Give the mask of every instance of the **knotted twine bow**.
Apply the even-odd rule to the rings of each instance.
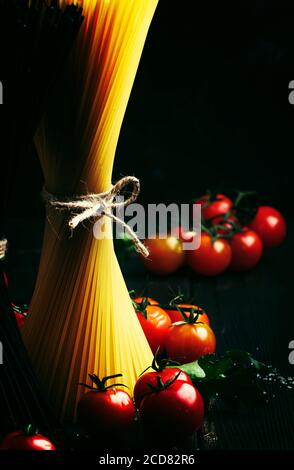
[[[7,240],[5,239],[1,240],[0,241],[0,260],[4,259],[6,254],[7,248]]]
[[[122,225],[131,238],[137,251],[145,257],[149,257],[149,252],[145,245],[140,240],[136,234],[126,222],[113,214],[113,210],[127,206],[136,201],[140,191],[140,183],[138,179],[131,176],[127,176],[118,181],[109,191],[98,194],[88,194],[84,196],[79,196],[70,200],[61,200],[51,194],[44,188],[42,194],[45,201],[52,206],[60,209],[79,210],[80,212],[72,216],[68,223],[69,227],[73,230],[81,223],[86,220],[93,218],[98,220],[105,216]],[[115,197],[119,195],[123,189],[131,184],[133,188],[132,192],[128,199],[120,202],[114,202]]]

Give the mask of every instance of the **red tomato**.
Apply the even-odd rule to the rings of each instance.
[[[190,434],[196,431],[202,426],[204,418],[204,405],[203,400],[198,390],[192,384],[179,380],[175,380],[171,385],[145,396],[141,403],[139,411],[142,422],[152,430],[159,430],[168,433],[183,435]]]
[[[168,236],[167,238],[161,239],[160,238],[152,239],[150,238],[145,240],[145,245],[149,250],[150,254],[149,258],[142,258],[144,264],[147,269],[155,273],[163,275],[165,274],[169,274],[175,271],[183,264],[184,260],[184,254],[182,246],[182,242],[177,238],[173,236]]]
[[[148,304],[145,309],[144,299],[140,297],[134,299],[135,304],[136,303],[138,308],[137,309],[135,305],[136,313],[142,328],[152,351],[154,353],[161,347],[163,346],[164,340],[171,323],[170,317],[168,315],[161,307],[151,304],[153,300],[147,297]]]
[[[208,324],[196,322],[197,323],[187,323],[189,322],[178,325],[173,325],[168,332],[165,341],[165,348],[167,355],[170,359],[183,364],[192,362],[199,359],[201,357],[208,354],[214,353],[216,348],[216,339],[213,331]]]
[[[252,268],[258,263],[261,258],[263,250],[262,242],[260,238],[255,231],[244,228],[242,232],[234,234],[230,242],[232,251],[232,257],[230,265],[230,269],[237,271],[243,271],[248,270]]]
[[[215,218],[213,217],[222,216],[228,213],[233,206],[233,202],[229,198],[222,194],[218,194],[212,199],[207,195],[203,196],[196,201],[196,204],[201,204],[202,219],[209,220]]]
[[[250,224],[250,228],[252,228],[260,237],[262,241],[265,248],[270,248],[279,246],[284,240],[287,232],[287,228],[285,220],[282,214],[277,210],[271,207],[267,206],[260,206],[254,219]]]
[[[18,430],[7,435],[4,439],[0,446],[0,450],[13,450],[36,451],[52,451],[56,450],[56,449],[53,443],[41,434],[36,434],[21,430]]]
[[[195,250],[188,250],[186,253],[187,262],[193,270],[200,274],[207,276],[212,276],[217,275],[225,271],[231,262],[231,256],[232,256],[230,244],[226,239],[219,238],[214,241],[209,233],[203,232],[201,234],[201,243],[199,248]]]
[[[162,381],[164,382],[175,377],[179,374],[176,380],[180,380],[192,384],[190,377],[186,373],[175,367],[167,368],[161,371],[153,372],[148,372],[140,376],[137,381],[134,390],[134,398],[137,408],[139,408],[141,402],[144,397],[152,392],[149,384],[155,387],[157,383],[157,377],[161,377]]]
[[[191,309],[194,309],[196,313],[199,313],[198,320],[200,322],[210,324],[209,318],[208,317],[206,313],[199,307],[195,305],[187,304],[177,304],[177,306],[183,310],[187,318],[189,317],[189,312],[190,314]],[[183,317],[179,311],[175,308],[176,309],[165,309],[166,312],[169,316],[172,322],[173,323],[181,321],[183,321]]]
[[[13,313],[16,319],[17,324],[20,329],[24,326],[25,321],[27,314],[27,312],[24,312],[18,307],[14,304],[12,302]],[[9,283],[7,275],[5,272],[3,272],[4,280],[6,287],[8,288]]]
[[[90,375],[92,382],[98,386],[96,390],[93,386],[92,390],[83,395],[78,404],[77,411],[78,422],[87,428],[109,432],[126,431],[133,423],[135,416],[135,409],[133,401],[129,394],[125,391],[117,387],[121,386],[121,384],[106,387],[105,383],[108,379],[121,376],[121,373],[116,376],[106,378],[101,381],[94,375]]]
[[[18,327],[20,328],[18,329],[22,329],[25,323],[26,318],[24,314],[17,312],[19,311],[14,311],[14,313]]]
[[[23,312],[19,307],[14,304],[12,304],[13,312],[16,319],[17,324],[20,330],[21,329],[22,329],[25,323],[27,315],[28,315],[27,312]]]

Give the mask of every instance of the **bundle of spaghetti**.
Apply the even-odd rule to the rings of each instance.
[[[30,308],[30,316],[24,330],[24,339],[35,367],[52,403],[62,419],[69,420],[73,418],[78,400],[84,391],[77,383],[89,383],[87,373],[95,373],[101,377],[120,373],[131,394],[137,377],[150,363],[152,354],[136,316],[119,266],[114,252],[111,222],[104,217],[104,227],[109,237],[95,240],[90,222],[78,227],[71,236],[68,227],[69,213],[47,207],[47,221],[37,282]],[[77,3],[83,6],[84,22],[80,31],[61,84],[56,89],[35,139],[45,179],[46,191],[58,197],[72,197],[90,193],[101,193],[110,189],[113,163],[121,126],[151,20],[157,5],[157,0],[84,0]]]
[[[0,78],[3,95],[3,103],[0,107],[0,120],[1,189],[3,197],[0,198],[0,232],[7,233],[8,226],[3,218],[3,213],[9,214],[11,195],[15,176],[20,158],[25,160],[51,89],[53,84],[58,78],[58,73],[68,54],[82,21],[81,9],[76,5],[60,6],[56,0],[0,0]],[[14,317],[3,275],[1,261],[0,270],[0,344],[3,354],[4,366],[0,365],[0,435],[33,422],[43,430],[55,425],[52,410],[47,404],[25,348]],[[26,191],[27,182],[23,181],[23,191]]]
[[[0,0],[0,75],[3,103],[0,107],[0,150],[2,155],[1,170],[6,172],[4,197],[0,201],[1,212],[7,208],[14,184],[14,177],[21,159],[25,161],[28,151],[32,151],[32,141],[47,102],[49,98],[53,83],[57,80],[59,72],[69,52],[83,19],[80,8],[74,4],[62,5],[56,0]]]
[[[39,383],[32,368],[13,314],[11,303],[3,271],[5,262],[1,257],[0,266],[0,414],[1,418],[0,423],[0,439],[2,439],[7,433],[23,427],[29,423],[35,423],[38,427],[44,431],[51,431],[56,425],[57,421],[55,421],[53,411],[49,406],[45,399]]]

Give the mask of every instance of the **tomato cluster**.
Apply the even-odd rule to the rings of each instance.
[[[134,424],[137,411],[142,424],[153,431],[158,430],[167,433],[171,431],[175,436],[179,431],[180,435],[193,433],[202,426],[204,418],[204,402],[199,392],[188,375],[176,367],[170,367],[168,361],[164,361],[158,365],[155,358],[152,365],[153,371],[145,371],[139,376],[133,392],[134,400],[129,393],[121,388],[124,385],[120,384],[106,386],[107,380],[114,377],[106,377],[100,381],[95,375],[90,375],[96,388],[86,385],[91,390],[84,394],[80,400],[77,409],[78,422],[87,430],[95,435],[100,433],[111,436],[115,433],[127,432]]]
[[[192,362],[207,354],[214,353],[216,344],[215,337],[206,312],[196,305],[185,303],[180,296],[166,305],[161,305],[151,297],[135,297],[133,293],[134,312],[137,316],[152,350],[156,351],[152,365],[139,376],[133,391],[134,402],[127,390],[122,390],[123,384],[107,385],[108,380],[122,375],[106,377],[101,380],[95,375],[89,375],[94,385],[81,384],[90,389],[80,400],[77,409],[78,422],[91,432],[97,431],[106,433],[123,432],[132,427],[137,410],[141,421],[147,429],[151,428],[152,432],[161,430],[167,433],[172,430],[173,434],[188,434],[196,431],[202,426],[204,415],[204,402],[199,392],[192,382],[191,378],[183,371],[179,369],[180,364]]]
[[[150,252],[150,257],[142,261],[148,269],[158,274],[169,274],[185,264],[198,274],[206,276],[213,276],[218,275],[229,269],[233,271],[245,271],[251,269],[257,265],[262,256],[264,248],[278,247],[285,240],[287,229],[285,219],[279,211],[269,206],[257,206],[254,211],[250,212],[249,207],[242,205],[242,212],[247,211],[247,219],[245,224],[242,219],[240,205],[242,197],[248,193],[239,193],[236,198],[232,199],[221,193],[213,194],[209,194],[199,198],[194,202],[201,205],[202,223],[202,230],[200,236],[200,244],[199,248],[183,251],[183,243],[192,242],[195,237],[199,237],[195,232],[186,231],[181,227],[174,227],[168,237],[163,240],[159,238],[144,241]]]
[[[181,301],[177,303],[173,300],[168,305],[161,305],[155,300],[149,297],[134,297],[133,302],[135,310],[147,340],[154,354],[158,352],[165,352],[169,358],[181,364],[195,361],[204,355],[214,353],[216,348],[216,340],[207,315],[200,306],[185,303]]]
[[[207,274],[204,267],[201,265],[199,270],[199,259],[205,251],[205,247],[208,243],[207,238],[212,237],[212,243],[210,246],[209,255],[206,256],[208,265],[212,266],[216,256],[211,254],[212,246],[216,248],[216,244],[221,243],[227,246],[227,266],[225,262],[221,272],[228,268],[233,271],[245,271],[254,268],[260,260],[262,256],[264,248],[270,248],[279,246],[285,240],[287,229],[285,219],[279,211],[269,206],[250,207],[250,204],[246,200],[246,196],[250,195],[250,192],[240,192],[233,200],[222,194],[209,195],[197,199],[194,203],[201,204],[203,225],[207,232],[202,233],[201,238],[204,237],[204,242],[197,254],[192,252],[188,253],[188,257],[196,272],[203,274]],[[244,212],[246,215],[246,222],[243,220]],[[224,262],[225,255],[223,254],[222,258]]]
[[[91,390],[82,396],[77,406],[77,416],[79,424],[92,433],[101,433],[111,435],[128,431],[134,423],[137,412],[143,425],[152,430],[160,430],[166,433],[172,430],[173,434],[189,434],[197,430],[202,426],[204,418],[204,402],[199,392],[188,375],[175,366],[170,366],[168,360],[158,361],[156,354],[151,367],[152,371],[145,370],[139,377],[134,388],[132,399],[129,393],[121,388],[124,384],[106,385],[108,380],[122,375],[107,377],[101,380],[96,375],[89,375],[94,386],[84,385]]]

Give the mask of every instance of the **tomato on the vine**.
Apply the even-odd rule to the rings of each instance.
[[[24,430],[19,430],[11,433],[6,436],[0,445],[0,450],[11,450],[34,451],[52,451],[56,450],[55,446],[49,439],[45,437],[36,430],[32,425],[28,425]]]
[[[165,338],[165,350],[168,358],[182,364],[192,362],[199,359],[202,356],[214,353],[216,348],[216,339],[213,331],[209,325],[198,321],[198,315],[191,313],[189,318],[185,321],[179,322],[171,326]]]
[[[192,384],[192,381],[188,375],[183,371],[182,371],[175,366],[173,367],[168,367],[170,361],[165,359],[158,361],[156,354],[150,367],[154,371],[146,372],[149,368],[143,373],[139,377],[134,388],[134,400],[138,409],[141,403],[141,402],[145,396],[151,394],[151,390],[150,386],[156,387],[158,378],[159,376],[163,382],[165,382],[175,377],[177,381],[178,380]]]
[[[166,313],[168,314],[172,322],[173,323],[181,321],[183,321],[183,315],[185,315],[187,319],[188,318],[190,313],[193,312],[198,314],[198,321],[201,322],[205,323],[210,324],[210,322],[208,316],[204,310],[196,305],[184,303],[177,303],[179,304],[170,305],[170,308],[165,308]]]
[[[269,206],[260,206],[254,218],[250,224],[250,228],[252,228],[260,237],[262,241],[265,248],[270,248],[279,246],[284,240],[287,232],[287,228],[285,220],[282,214],[277,210]]]
[[[217,226],[216,229],[217,233],[221,235],[225,235],[230,234],[230,233],[234,228],[235,227],[240,227],[240,223],[235,215],[232,214],[224,218],[223,216],[217,217],[215,219],[211,220],[211,225],[213,226]]]
[[[159,306],[154,304],[154,299],[138,297],[133,300],[134,307],[138,318],[145,335],[152,351],[154,353],[163,345],[166,334],[171,324],[170,318],[166,312]]]
[[[201,232],[201,243],[198,249],[192,250],[188,250],[186,253],[187,262],[192,269],[198,273],[207,276],[212,276],[220,274],[226,270],[230,263],[232,254],[229,242],[223,238],[217,238],[214,240],[211,234],[206,232]]]
[[[108,432],[117,432],[126,431],[133,423],[135,416],[135,409],[133,401],[128,393],[120,388],[125,386],[122,384],[118,384],[106,386],[106,382],[110,379],[123,376],[120,373],[112,376],[106,377],[101,380],[95,375],[88,374],[96,388],[85,384],[80,384],[91,390],[81,397],[77,407],[77,412],[78,422],[86,428]]]
[[[255,231],[245,228],[240,232],[233,234],[230,242],[232,251],[232,257],[231,262],[229,268],[235,271],[245,271],[250,269],[257,265],[257,264],[261,258],[263,251],[263,245],[261,239]]]
[[[157,379],[157,387],[151,386],[151,393],[144,397],[140,405],[139,411],[142,422],[152,430],[158,430],[162,432],[171,433],[178,435],[187,435],[196,431],[202,426],[204,418],[204,402],[197,388],[189,383],[179,380],[175,377],[164,382],[159,376]]]
[[[205,220],[209,220],[213,219],[218,216],[223,216],[227,214],[233,207],[233,203],[231,199],[226,196],[219,193],[214,196],[205,195],[196,200],[195,203],[201,205],[202,218]]]
[[[168,236],[165,238],[149,238],[145,240],[145,245],[149,250],[150,256],[147,258],[142,258],[144,264],[147,269],[155,273],[162,275],[169,274],[175,272],[183,264],[184,260],[184,254],[181,240],[173,236]]]

